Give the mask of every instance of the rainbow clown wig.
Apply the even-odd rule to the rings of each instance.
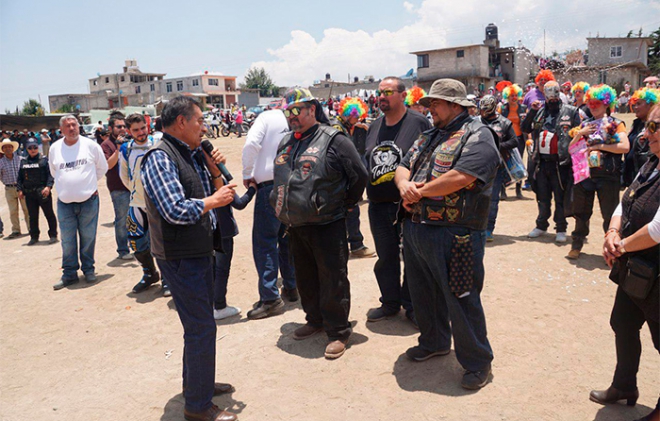
[[[585,94],[584,101],[587,102],[591,100],[598,100],[602,102],[605,106],[610,108],[610,111],[614,109],[616,103],[617,93],[613,88],[608,85],[604,84],[598,84],[600,85],[592,86]]]
[[[573,94],[578,90],[579,90],[584,93],[583,94],[587,92],[589,90],[590,86],[587,82],[581,81],[575,83],[571,89],[571,91]]]
[[[517,96],[519,100],[522,99],[523,94],[523,90],[520,86],[516,84],[512,84],[512,85],[505,87],[502,92],[502,97],[504,101],[508,101],[509,97],[512,96]]]
[[[423,89],[418,86],[415,86],[408,90],[404,101],[405,105],[409,107],[419,102],[419,100],[427,95],[427,94]]]
[[[660,100],[660,89],[642,88],[634,92],[630,100],[631,106],[641,100],[644,101],[648,104],[652,105],[657,104]]]
[[[547,81],[554,81],[555,79],[554,74],[549,70],[544,69],[540,71],[537,75],[535,79],[536,84],[540,84],[539,83],[541,79],[545,79],[547,83]]]
[[[360,121],[367,117],[368,110],[368,106],[362,99],[358,98],[354,98],[346,97],[339,103],[338,110],[339,116],[345,119],[351,117],[357,117]]]

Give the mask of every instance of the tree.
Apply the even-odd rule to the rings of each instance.
[[[240,89],[258,89],[260,96],[266,97],[272,92],[273,88],[277,88],[264,68],[250,68],[245,77],[245,82],[240,85]]]
[[[657,30],[650,34],[652,44],[648,51],[648,66],[651,71],[654,75],[660,74],[660,27]]]
[[[75,107],[71,104],[63,104],[62,106],[55,111],[55,113],[68,114],[72,114],[76,112],[76,111]]]
[[[41,104],[37,100],[33,99],[29,99],[28,101],[25,101],[20,115],[29,116],[44,116],[44,110]]]

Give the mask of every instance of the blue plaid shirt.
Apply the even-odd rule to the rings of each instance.
[[[12,160],[11,160],[4,156],[0,159],[0,179],[4,185],[9,185],[14,186],[17,184],[17,180],[20,164],[22,158],[18,154],[14,153]]]
[[[168,223],[176,225],[191,225],[197,223],[202,217],[204,206],[203,200],[193,198],[186,199],[184,189],[179,179],[176,164],[164,151],[156,150],[149,155],[141,171],[141,176],[145,193],[154,203],[158,211]],[[197,147],[192,153],[194,167],[201,180],[206,196],[210,196],[213,192],[209,175],[205,167],[200,166],[195,158],[197,154],[203,154],[201,147]],[[215,212],[209,212],[214,230],[216,226],[216,217]],[[175,141],[189,149],[188,145],[169,135],[169,139]]]

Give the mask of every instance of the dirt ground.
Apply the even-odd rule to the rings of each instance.
[[[366,324],[366,310],[377,305],[379,293],[373,273],[374,258],[349,261],[354,331],[347,354],[332,362],[322,357],[327,338],[321,335],[305,341],[293,341],[291,332],[305,321],[299,304],[288,304],[284,314],[264,320],[247,321],[245,314],[258,299],[256,274],[251,251],[252,206],[235,213],[241,233],[237,238],[227,301],[243,309],[242,316],[218,322],[216,379],[234,384],[236,392],[213,400],[239,414],[241,420],[528,420],[633,420],[651,411],[658,396],[660,362],[646,326],[642,332],[643,352],[639,376],[640,398],[636,407],[617,405],[604,407],[588,400],[589,390],[609,387],[615,364],[614,337],[608,322],[615,291],[600,253],[602,242],[601,219],[596,209],[588,244],[577,262],[565,259],[571,243],[556,245],[552,234],[532,241],[525,236],[534,226],[537,208],[531,192],[524,193],[526,199],[501,202],[494,242],[487,245],[485,286],[482,296],[494,355],[492,382],[478,392],[469,392],[460,388],[461,369],[453,353],[418,364],[405,359],[404,351],[415,344],[418,333],[401,314],[389,320]],[[56,292],[51,287],[60,277],[61,245],[26,246],[29,236],[0,242],[0,420],[182,420],[181,369],[183,331],[171,299],[162,297],[158,286],[136,296],[129,292],[142,274],[136,262],[117,262],[112,224],[113,212],[105,181],[100,182],[101,211],[96,251],[97,284],[82,283]],[[240,180],[242,139],[232,137],[213,141],[228,156],[228,169]],[[373,246],[367,218],[367,206],[363,204],[361,219],[367,245]],[[7,206],[3,198],[0,210],[7,236],[10,230]],[[46,224],[42,216],[42,240]]]

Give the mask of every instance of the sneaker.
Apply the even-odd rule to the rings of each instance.
[[[29,242],[28,241],[27,246],[31,246],[37,244],[38,240],[39,239],[31,238]]]
[[[374,322],[382,320],[392,316],[398,313],[398,311],[393,311],[386,308],[382,306],[381,307],[375,308],[370,309],[367,313],[367,321]]]
[[[486,241],[489,242],[493,242],[494,240],[494,239],[492,231],[486,231]]]
[[[281,297],[286,299],[287,301],[291,302],[295,302],[299,300],[299,294],[297,288],[289,289],[287,289],[283,287],[281,290]]]
[[[61,278],[57,283],[53,285],[53,289],[55,290],[59,290],[79,282],[79,278],[72,279],[66,280],[68,279]]]
[[[359,258],[365,258],[374,257],[376,256],[376,252],[365,246],[362,247],[356,250],[351,251],[350,253],[350,257]]]
[[[531,190],[531,184],[527,182],[524,182],[526,183],[522,186],[522,190],[529,190],[527,191]]]
[[[0,238],[3,238],[4,236],[4,234],[2,233],[0,233]]]
[[[97,281],[97,277],[96,277],[95,273],[92,272],[84,275],[87,283],[93,283]]]
[[[224,308],[219,310],[214,309],[213,312],[215,321],[216,320],[221,320],[238,315],[241,313],[241,309],[236,307],[230,306],[228,306]]]
[[[462,387],[469,390],[476,390],[481,388],[487,384],[491,371],[490,364],[486,369],[477,371],[472,371],[466,370],[463,376],[461,384]]]
[[[7,239],[12,239],[17,238],[21,236],[21,233],[19,232],[12,232],[11,234],[7,236]]]
[[[421,362],[437,356],[444,356],[450,354],[450,349],[435,351],[434,352],[425,350],[419,346],[415,346],[410,348],[405,352],[407,357],[412,361]]]
[[[557,232],[556,235],[555,242],[560,243],[565,243],[567,240],[566,232]]]
[[[163,283],[161,288],[161,292],[163,297],[170,297],[172,294],[169,285],[165,283]],[[239,311],[240,313],[240,310]]]
[[[261,319],[269,317],[278,313],[284,308],[284,304],[283,299],[279,298],[274,300],[261,302],[254,308],[247,313],[248,319],[253,320]]]
[[[57,237],[52,237],[48,240],[48,244],[53,244],[58,242],[58,241]]]
[[[567,257],[568,259],[575,260],[579,258],[581,251],[582,250],[576,249],[571,249],[567,255]]]
[[[325,350],[325,358],[330,359],[336,359],[342,356],[345,352],[348,339],[341,339],[335,340],[330,342],[327,346]]]
[[[310,337],[323,330],[321,327],[313,326],[308,323],[295,330],[293,334],[293,339],[298,340],[302,340]]]
[[[147,290],[154,282],[151,275],[145,274],[144,274],[141,280],[133,287],[132,292],[137,294]]]
[[[131,261],[135,259],[134,255],[130,253],[125,253],[127,254],[122,254],[118,255],[117,260]]]
[[[542,230],[538,228],[534,228],[527,236],[529,237],[527,238],[537,238],[546,233],[546,230]]]

